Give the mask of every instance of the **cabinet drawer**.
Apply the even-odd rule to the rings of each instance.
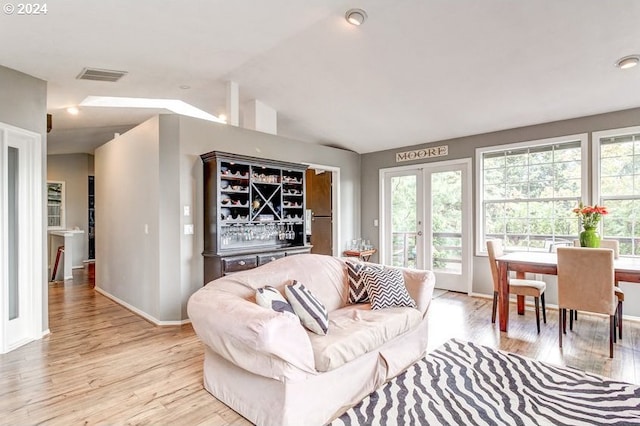
[[[226,258],[222,260],[223,264],[224,273],[235,272],[255,268],[257,264],[256,256],[245,256],[241,257]]]
[[[258,255],[258,265],[263,265],[270,262],[283,257],[285,256],[284,252],[279,252],[281,253],[274,253]]]

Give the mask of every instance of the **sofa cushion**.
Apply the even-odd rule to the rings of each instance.
[[[272,309],[277,312],[285,313],[285,312],[296,315],[292,307],[278,290],[271,286],[266,286],[256,290],[256,300],[257,304],[268,309]]]
[[[311,331],[318,334],[323,335],[327,334],[328,324],[328,312],[322,303],[300,282],[293,280],[292,284],[285,287],[285,293],[289,302],[305,327]]]
[[[397,269],[386,268],[382,269],[370,268],[365,268],[361,273],[363,281],[371,300],[371,308],[374,310],[383,309],[391,307],[409,307],[416,308],[416,304],[409,294],[406,289],[402,272]]]
[[[385,343],[416,327],[422,321],[422,315],[417,309],[398,307],[375,311],[370,309],[370,304],[358,304],[354,305],[348,305],[329,314],[329,331],[325,337],[309,333],[311,343],[314,355],[316,370],[322,372],[333,370],[364,354],[375,350]]]
[[[359,303],[365,303],[369,302],[369,296],[366,290],[366,287],[362,279],[361,272],[364,268],[375,267],[380,269],[383,267],[381,266],[346,260],[349,289],[348,298],[348,303],[352,304]]]

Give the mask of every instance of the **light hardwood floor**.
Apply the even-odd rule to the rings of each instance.
[[[68,425],[82,424],[245,425],[249,423],[205,391],[202,385],[203,350],[190,325],[179,327],[156,327],[94,291],[86,283],[86,275],[81,271],[76,271],[73,282],[49,286],[50,335],[0,357],[0,425],[35,424]],[[548,322],[537,336],[533,312],[527,311],[526,316],[518,316],[512,305],[509,335],[500,333],[497,326],[490,323],[491,300],[452,293],[446,293],[434,300],[430,309],[430,351],[453,337],[521,354],[551,363],[566,365],[633,383],[640,383],[639,323],[625,321],[624,339],[615,346],[615,359],[608,359],[608,323],[606,319],[582,314],[573,332],[567,332],[562,353],[557,345],[557,311],[548,309]]]

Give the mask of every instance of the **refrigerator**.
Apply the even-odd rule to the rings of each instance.
[[[308,243],[312,245],[311,253],[333,255],[333,243],[332,238],[333,234],[332,211],[332,172],[320,169],[308,169],[306,173],[306,200],[307,238]]]

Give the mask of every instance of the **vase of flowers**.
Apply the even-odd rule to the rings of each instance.
[[[572,211],[580,218],[584,230],[580,233],[579,238],[581,247],[589,247],[596,248],[600,247],[600,237],[597,231],[597,226],[602,216],[608,214],[608,209],[604,206],[600,206],[596,205],[592,206],[585,206],[581,201],[579,206]]]

